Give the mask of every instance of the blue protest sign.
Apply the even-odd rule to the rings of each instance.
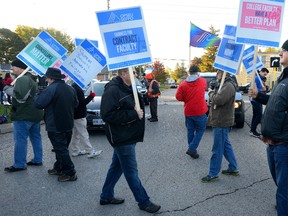
[[[244,50],[243,55],[242,62],[245,68],[247,74],[251,74],[251,73],[256,70],[253,67],[254,60],[254,56],[255,46],[250,46],[250,47]],[[263,67],[263,65],[262,61],[261,61],[259,56],[257,56],[256,69],[259,69]]]
[[[39,35],[30,42],[17,56],[17,58],[21,59],[24,63],[34,71],[41,76],[43,76],[46,72],[48,68],[49,67],[53,66],[62,56],[66,54],[67,50],[65,47],[64,47],[51,36],[48,32],[44,31],[43,31],[39,33]]]
[[[219,47],[217,55],[214,62],[214,67],[232,74],[236,74],[238,70],[241,60],[243,54],[244,46],[241,44],[236,44],[235,41],[236,27],[234,26],[226,25],[225,27],[224,34]]]
[[[85,39],[75,38],[75,45],[76,47],[80,45],[83,41]],[[89,39],[90,42],[94,44],[94,46],[98,48],[98,41],[96,40],[91,40]]]
[[[85,39],[67,58],[59,68],[64,72],[75,82],[82,88],[85,88],[93,78],[95,78],[97,74],[101,71],[106,64],[106,58],[89,40]]]
[[[108,68],[111,70],[114,70],[126,67],[138,65],[147,64],[152,62],[152,58],[150,52],[149,44],[147,36],[141,7],[134,7],[132,8],[128,8],[115,10],[111,10],[100,12],[96,12],[96,16],[97,16],[102,39],[103,41],[106,54]]]

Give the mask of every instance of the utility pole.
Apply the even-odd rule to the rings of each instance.
[[[109,11],[110,7],[110,0],[107,0],[107,8]]]

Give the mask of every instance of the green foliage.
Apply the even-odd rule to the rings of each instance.
[[[11,63],[16,57],[19,52],[26,46],[22,39],[15,33],[10,30],[5,28],[1,28],[0,31],[0,63]]]
[[[205,52],[203,56],[201,58],[201,64],[199,66],[201,71],[204,72],[213,72],[217,70],[213,67],[213,65],[217,54],[218,48],[217,46],[210,46],[212,47],[205,48]],[[218,32],[221,30],[214,30],[216,29],[212,26],[209,27],[211,33],[218,36]]]
[[[19,25],[18,25],[15,31],[19,36],[26,44],[26,45],[42,31],[44,30],[46,31],[61,44],[67,49],[69,53],[74,52],[72,51],[76,48],[75,47],[74,43],[71,37],[65,33],[63,33],[60,31],[53,28],[42,28],[44,27],[39,28],[35,28],[27,26]]]
[[[201,63],[202,65],[202,59],[198,57],[194,57],[193,61],[192,59],[190,65],[190,66],[195,65],[199,67],[200,68]]]
[[[176,65],[176,66],[175,70],[172,73],[170,77],[170,78],[174,80],[175,80],[178,84],[181,79],[182,76],[182,78],[186,76],[187,76],[187,70],[185,66],[184,67],[184,63],[181,63],[180,66],[178,62]]]

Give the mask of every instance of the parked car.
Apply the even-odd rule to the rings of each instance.
[[[84,93],[85,97],[89,95],[91,91],[95,91],[96,95],[93,100],[89,103],[87,105],[87,117],[86,115],[87,123],[87,129],[90,130],[103,130],[105,126],[105,122],[102,120],[101,115],[100,108],[102,96],[104,92],[104,88],[108,81],[93,81],[87,88]],[[145,104],[146,104],[145,99],[149,105],[146,87],[136,78],[135,80],[137,89],[138,92],[143,96]]]
[[[242,128],[244,127],[245,119],[245,109],[244,111],[245,106],[242,94],[241,93],[239,90],[237,90],[235,98],[235,104],[234,102],[235,112],[235,126],[238,128]],[[211,82],[216,82],[216,72],[203,72],[198,74],[200,75],[200,76],[206,79],[207,83],[207,88],[205,94],[205,99],[207,103],[208,97],[208,87],[209,87]],[[235,76],[233,76],[235,82],[237,83],[237,80]],[[208,116],[208,113],[207,114]]]
[[[109,82],[107,81],[95,81],[97,82],[92,82],[85,91],[84,94],[86,98],[90,93],[92,91],[93,91],[97,94],[96,95],[93,100],[89,103],[87,105],[87,117],[86,115],[87,123],[87,129],[90,130],[103,130],[105,126],[105,122],[102,120],[100,111],[100,107],[102,96],[104,92],[104,86]]]
[[[170,88],[177,88],[179,86],[175,83],[170,83]]]
[[[248,93],[248,91],[251,85],[251,83],[248,83],[244,85],[238,87],[238,90],[243,93]]]

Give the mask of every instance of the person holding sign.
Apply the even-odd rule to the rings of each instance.
[[[251,124],[250,135],[254,137],[260,138],[261,134],[257,131],[257,127],[261,122],[263,108],[261,103],[259,103],[252,98],[251,101],[253,113]],[[269,72],[268,69],[263,67],[258,73],[259,76],[255,76],[255,83],[258,90],[259,91],[264,92],[268,91],[267,90],[264,84],[266,80],[266,76],[267,76]]]
[[[280,62],[283,66],[284,70],[278,78],[276,84],[273,88],[271,95],[266,94],[263,92],[258,92],[256,87],[249,89],[248,95],[253,98],[258,102],[266,105],[261,124],[261,132],[263,137],[263,141],[267,146],[267,156],[270,172],[277,187],[276,195],[277,211],[278,216],[287,215],[288,211],[288,136],[288,40],[286,40],[282,46],[282,48],[279,54],[280,58]]]
[[[222,87],[219,91],[218,87],[213,90],[209,88],[208,91],[209,99],[211,106],[208,117],[208,121],[207,125],[212,126],[214,141],[212,149],[212,156],[210,160],[210,168],[209,172],[207,176],[201,179],[203,183],[212,182],[218,180],[218,173],[220,172],[222,161],[223,155],[229,163],[227,170],[222,170],[222,174],[235,176],[239,175],[238,167],[236,159],[231,143],[229,139],[229,134],[234,123],[234,104],[236,91],[237,87],[236,84],[232,78],[229,73],[227,73]],[[220,82],[223,75],[223,71],[218,70],[217,75],[218,82]]]
[[[17,59],[12,62],[12,70],[14,75],[21,78],[17,79],[14,87],[10,86],[10,90],[12,99],[11,118],[13,122],[14,134],[14,163],[12,166],[4,168],[6,172],[14,172],[28,169],[27,166],[41,166],[43,157],[42,143],[40,122],[43,118],[43,111],[36,109],[33,105],[34,100],[37,90],[37,84],[33,79],[33,75],[28,72],[24,75],[20,77],[20,73],[21,74],[28,68],[21,60]],[[30,161],[26,163],[28,139],[29,136],[32,145],[34,154],[34,158]]]
[[[138,172],[135,149],[137,142],[143,142],[145,124],[144,111],[144,104],[143,99],[139,96],[140,109],[138,111],[136,108],[132,90],[131,81],[128,68],[118,69],[118,76],[114,77],[105,87],[102,97],[100,110],[102,118],[106,124],[106,134],[107,138],[114,150],[111,164],[107,174],[100,198],[100,205],[116,204],[120,204],[124,203],[124,199],[114,198],[114,188],[123,173],[140,209],[147,212],[152,213],[158,212],[161,206],[152,203],[138,176]]]
[[[63,75],[59,69],[50,67],[47,71],[45,75],[48,86],[39,94],[34,103],[35,107],[39,109],[44,109],[45,113],[45,119],[46,129],[49,138],[51,142],[56,155],[56,161],[54,164],[53,168],[48,170],[48,174],[53,175],[58,175],[58,181],[62,182],[69,181],[73,181],[77,180],[76,169],[75,171],[74,165],[70,157],[68,148],[71,140],[74,120],[74,110],[78,105],[78,101],[77,96],[75,90],[64,82],[65,75]]]

